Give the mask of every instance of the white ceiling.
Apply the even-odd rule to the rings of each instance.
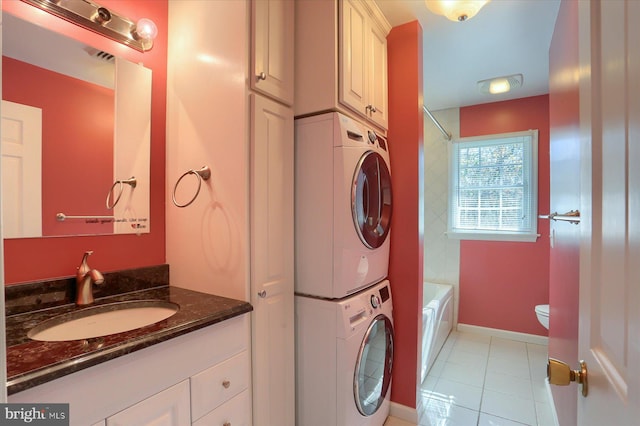
[[[449,108],[538,95],[548,93],[548,51],[561,0],[492,0],[473,18],[465,22],[453,22],[428,10],[423,0],[375,0],[393,27],[415,20],[419,21],[423,30],[423,40],[424,104],[432,111]],[[480,93],[477,87],[477,81],[513,74],[523,74],[523,86],[506,94],[490,95]]]

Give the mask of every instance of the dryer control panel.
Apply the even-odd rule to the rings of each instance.
[[[371,321],[370,319],[383,312],[387,317],[392,317],[392,311],[391,296],[389,282],[386,280],[380,283],[338,302],[339,310],[339,314],[342,320],[338,324],[338,328],[342,327],[342,330],[337,330],[339,337],[345,337],[357,331],[362,327],[367,327]]]

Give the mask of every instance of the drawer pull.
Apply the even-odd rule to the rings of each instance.
[[[230,382],[229,380],[225,380],[222,382],[222,386],[226,389],[228,389],[230,386]]]

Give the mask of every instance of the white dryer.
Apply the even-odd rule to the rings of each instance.
[[[390,282],[386,280],[376,285],[339,301],[334,301],[303,296],[295,296],[296,316],[296,424],[308,426],[382,426],[388,416],[391,378],[393,364],[394,338]]]
[[[335,112],[295,120],[295,222],[296,246],[295,293],[334,299],[345,297],[384,279],[388,272],[392,197],[389,155],[386,139],[361,123]]]

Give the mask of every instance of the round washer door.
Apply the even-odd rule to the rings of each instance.
[[[355,227],[361,240],[366,247],[373,249],[380,247],[386,239],[390,229],[392,209],[392,196],[390,172],[382,156],[375,151],[368,151],[361,157],[356,168],[352,185],[352,214]]]
[[[376,316],[368,328],[361,344],[357,359],[354,376],[354,398],[358,411],[365,416],[372,416],[383,403],[390,384],[393,362],[393,327],[391,321],[387,316],[381,314]]]

